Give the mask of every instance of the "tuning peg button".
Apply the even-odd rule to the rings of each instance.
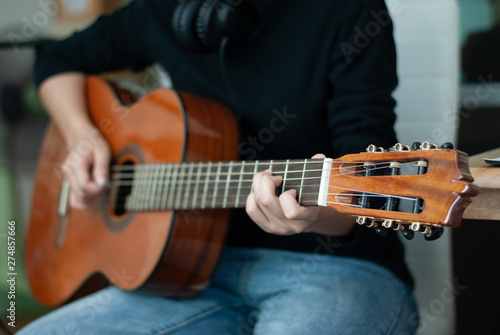
[[[420,142],[416,142],[418,141],[414,142],[413,141],[412,147],[411,145],[412,150],[419,150],[421,147],[422,143]]]
[[[408,240],[412,240],[414,237],[415,232],[412,230],[405,228],[407,229],[401,230],[401,232],[402,236]]]
[[[438,146],[427,141],[426,141],[422,143],[421,148],[423,150],[428,150],[437,149],[438,147]]]
[[[380,227],[380,226],[374,229],[376,233],[379,237],[386,237],[388,233],[388,229],[384,227]]]
[[[440,147],[443,149],[454,149],[454,145],[450,142],[447,142],[443,143]]]
[[[442,236],[444,232],[444,228],[442,227],[434,227],[429,229],[432,231],[429,233],[425,233],[424,235],[424,239],[428,241],[432,241],[437,239]]]

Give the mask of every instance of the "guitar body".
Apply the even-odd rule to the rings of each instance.
[[[181,211],[150,211],[117,213],[112,204],[113,194],[106,192],[94,207],[85,211],[67,208],[63,215],[56,207],[67,207],[61,196],[64,185],[61,168],[68,151],[60,133],[55,125],[50,125],[43,144],[38,167],[25,253],[29,282],[36,300],[46,305],[58,305],[70,299],[87,280],[97,273],[102,273],[114,284],[126,290],[140,289],[171,297],[184,298],[193,297],[206,286],[217,262],[224,240],[229,211],[220,209]],[[237,128],[229,110],[214,102],[167,89],[158,90],[129,106],[123,105],[108,84],[91,76],[87,82],[87,99],[91,118],[111,146],[115,164],[131,164],[202,161],[227,161],[237,159]],[[73,155],[66,164],[78,164],[79,155]],[[82,142],[76,151],[83,153],[87,147]],[[89,134],[88,140],[93,142],[95,134]]]

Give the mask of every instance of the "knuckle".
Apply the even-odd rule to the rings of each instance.
[[[299,216],[299,211],[297,209],[293,208],[289,209],[288,209],[285,211],[284,212],[285,217],[289,220],[297,220]]]

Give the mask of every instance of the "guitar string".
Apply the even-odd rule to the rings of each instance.
[[[185,166],[197,165],[198,168],[207,168],[208,162],[183,162],[179,163],[152,163],[146,164],[124,165],[114,165],[110,168],[113,172],[130,171],[134,172],[135,170],[146,169],[158,166],[168,166],[168,165],[180,167]],[[266,161],[259,162],[255,161],[255,162],[242,163],[238,162],[221,162],[213,165],[213,161],[211,166],[229,167],[232,166],[233,168],[242,167],[248,168],[249,167],[264,167],[271,164],[270,162],[264,162]],[[340,167],[332,167],[335,169],[344,169],[364,167],[366,163],[353,162],[333,161],[331,165],[342,164],[349,164],[351,165]],[[390,166],[391,161],[384,161],[382,162],[373,162],[368,166],[375,166],[375,168],[370,168],[365,170],[375,170]],[[304,164],[304,161],[293,160],[287,163],[273,162],[272,166],[287,165],[297,165]],[[416,159],[399,163],[403,165],[419,163],[420,159]],[[322,161],[311,160],[306,162],[306,164],[314,164],[323,166],[324,162]],[[305,169],[307,171],[321,171],[324,169]],[[253,174],[253,171],[243,171],[242,174]],[[289,171],[287,172],[302,172],[303,170]],[[280,172],[284,174],[284,171],[272,171],[276,173]],[[239,172],[234,174],[240,174]]]
[[[198,175],[205,178],[212,176],[217,176],[221,177],[223,183],[227,182],[227,179],[232,179],[232,176],[249,175],[253,176],[254,172],[242,172],[240,173],[236,172],[232,173],[224,172],[216,173],[218,172],[211,172],[207,173],[206,171],[199,173],[184,173],[181,175],[185,178],[190,178]],[[129,186],[130,180],[124,182],[123,179],[132,178],[137,172],[152,172],[147,170],[153,169],[154,165],[144,165],[148,167],[144,169],[137,169],[138,171],[134,173],[113,173],[111,179],[113,185],[120,186]],[[325,169],[306,169],[302,170],[296,170],[288,171],[287,174],[298,173],[302,174],[305,170],[306,173],[323,171]],[[348,173],[344,172],[334,175],[334,177],[352,175],[359,173],[361,171],[353,171]],[[384,165],[376,168],[365,169],[369,171],[381,170],[389,167],[389,163],[385,162]],[[169,183],[170,184],[176,184],[180,183],[184,184],[188,181],[191,182],[193,181],[182,179],[175,179],[177,180]],[[164,173],[156,173],[152,178],[157,178],[165,176],[166,179],[172,179]],[[151,177],[142,178],[142,181],[148,183],[151,181]],[[273,173],[276,175],[284,174],[285,171],[274,171]],[[418,162],[405,162],[400,164],[402,165],[416,164]],[[287,178],[287,181],[294,180],[300,180],[303,178]],[[242,182],[251,182],[253,179],[243,179]],[[320,179],[324,177],[307,177],[306,179],[313,179],[315,178]],[[334,168],[334,170],[341,170],[341,168]],[[215,181],[208,179],[209,183]],[[344,169],[354,168],[352,166]],[[179,172],[179,168],[176,168],[177,172]],[[188,168],[188,165],[184,166]],[[325,178],[331,178],[329,176]]]
[[[222,207],[222,203],[216,202],[214,207],[213,205],[203,207],[201,206],[175,206],[171,207],[165,206],[145,207],[140,209],[136,208],[127,208],[127,210],[132,211],[140,211],[163,210],[178,210],[201,209],[215,209],[219,208],[226,209],[234,208],[234,206],[230,206]],[[334,201],[326,201],[326,204],[339,205],[345,207],[364,208],[360,205],[356,204]],[[314,201],[306,201],[301,203],[301,205],[306,206],[316,206],[318,202]],[[378,210],[390,211],[385,209],[385,205]],[[240,206],[242,206],[238,208],[242,208],[245,204],[241,203]],[[366,208],[372,210],[375,208]],[[414,201],[416,199],[410,199]]]
[[[396,198],[402,200],[406,200],[413,201],[419,198],[409,197],[405,196],[391,195],[381,193],[377,193],[371,192],[373,193],[369,193],[365,194],[366,196],[376,198]],[[328,195],[337,196],[355,197],[361,195],[358,193],[336,193],[330,192],[326,194]],[[313,195],[315,196],[319,194],[316,192],[310,192],[308,193],[304,193],[304,195]],[[230,198],[235,197],[235,195],[231,195]],[[127,197],[122,195],[120,198],[122,198]]]
[[[231,208],[236,205],[240,205],[240,203],[234,204],[231,206],[221,206],[225,202],[218,197],[214,198],[210,197],[209,198],[210,201],[217,200],[210,206],[188,206],[167,206],[166,200],[163,206],[155,206],[162,208],[191,208],[195,207],[197,208],[201,207],[212,208]],[[366,196],[374,198],[394,198],[402,200],[415,201],[420,199],[416,197],[412,197],[393,195],[386,194],[373,192],[368,192],[370,193],[365,193]],[[336,193],[332,192],[328,192],[327,195],[335,196],[339,196],[352,197],[360,196],[360,193],[346,193],[342,192]],[[139,195],[138,201],[146,202],[150,202],[158,196],[153,195],[153,196],[143,193]],[[306,200],[302,202],[301,201],[301,205],[317,205],[317,200]],[[122,200],[116,200],[116,204],[125,204],[127,196],[118,197]],[[346,206],[350,206],[354,204],[350,204],[343,202],[336,202],[328,201],[325,203],[334,203]],[[305,192],[302,196],[312,195],[316,197],[318,196],[318,192]],[[244,199],[241,203],[241,205],[246,202]],[[231,195],[229,198],[235,197],[235,195]],[[230,203],[232,202],[226,199],[226,202]],[[249,191],[250,187],[246,189]]]
[[[171,164],[175,165],[188,164],[208,164],[209,162],[202,161],[200,162],[176,162],[154,163],[123,165],[114,165],[111,167],[117,171],[124,170],[133,170],[136,166],[166,165]],[[271,160],[261,161],[230,161],[210,162],[214,166],[229,167],[230,165],[235,166],[239,166],[243,165],[246,167],[256,165],[271,165]],[[280,160],[278,161],[272,161],[273,166],[299,164],[303,164],[304,160],[308,164],[313,164],[324,165],[324,159],[307,159],[303,160],[299,159],[292,159],[287,161]],[[392,160],[359,162],[355,161],[347,161],[331,160],[330,164],[358,164],[358,166],[362,166],[366,163],[374,163],[371,165],[384,164],[390,164]],[[405,161],[404,163],[409,162],[417,162],[425,158],[417,158],[411,157],[409,161]]]

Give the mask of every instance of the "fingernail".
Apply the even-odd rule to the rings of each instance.
[[[102,188],[106,186],[106,178],[102,176],[98,176],[96,179],[96,183],[99,188]]]

